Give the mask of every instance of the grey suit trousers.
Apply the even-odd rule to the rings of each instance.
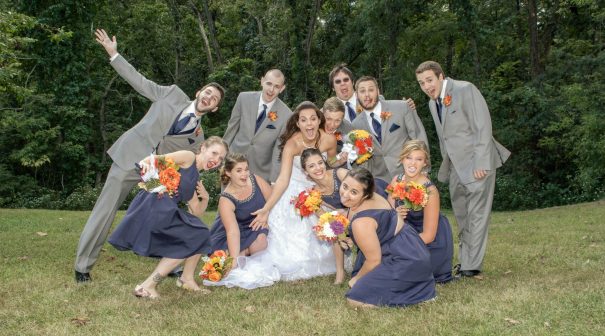
[[[481,270],[483,260],[486,250],[488,231],[495,187],[496,171],[492,171],[483,179],[467,185],[462,184],[458,175],[454,169],[450,169],[449,187],[454,214],[456,218],[458,227],[459,249],[459,259],[461,266],[460,270]]]
[[[80,237],[78,245],[75,266],[75,270],[79,272],[86,273],[90,271],[98,258],[101,249],[106,240],[117,211],[122,204],[132,188],[140,181],[140,176],[135,169],[124,170],[115,163],[113,163],[109,171],[106,181]]]

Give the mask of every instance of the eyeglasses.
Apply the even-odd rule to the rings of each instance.
[[[339,79],[334,80],[334,82],[337,86],[338,85],[344,82],[344,83],[348,83],[350,80],[350,78],[348,77],[346,77],[342,79],[343,80]]]

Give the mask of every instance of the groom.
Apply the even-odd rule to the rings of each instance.
[[[352,129],[364,129],[372,135],[373,145],[373,155],[369,160],[362,164],[376,177],[388,182],[396,175],[401,172],[399,156],[403,145],[407,140],[416,139],[424,141],[428,147],[428,142],[424,127],[415,110],[410,108],[404,100],[385,100],[380,98],[380,92],[376,79],[369,76],[363,76],[356,81],[356,91],[358,102],[363,110],[355,119],[352,125]]]
[[[279,69],[271,69],[261,79],[262,92],[243,92],[239,94],[223,137],[229,146],[231,152],[246,154],[249,164],[250,171],[260,176],[267,181],[274,182],[279,174],[279,165],[277,164],[279,152],[279,137],[284,129],[287,121],[292,114],[291,110],[277,97],[285,88],[285,77]]]
[[[141,179],[134,165],[152,153],[162,154],[179,150],[187,150],[198,152],[204,137],[200,125],[200,118],[207,113],[215,112],[223,99],[225,90],[217,83],[209,83],[197,92],[195,101],[191,101],[185,93],[175,85],[161,86],[145,78],[132,67],[117,51],[117,41],[114,35],[112,40],[102,28],[95,32],[97,42],[103,46],[110,57],[110,66],[138,92],[153,102],[145,116],[133,127],[120,136],[107,152],[113,161],[106,181],[80,237],[75,264],[75,277],[77,282],[91,281],[89,273],[98,258],[101,249],[106,239],[117,210],[133,187]]]
[[[510,156],[510,152],[493,138],[490,113],[485,100],[479,91],[472,83],[446,78],[440,65],[433,61],[426,61],[419,65],[415,72],[417,80],[422,90],[430,98],[429,106],[436,128],[443,160],[438,173],[438,179],[442,182],[448,181],[453,210],[458,224],[460,245],[459,256],[460,264],[455,269],[459,276],[470,277],[480,274],[487,243],[488,227],[495,185],[496,171]]]

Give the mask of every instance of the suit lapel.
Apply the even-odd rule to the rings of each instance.
[[[247,108],[247,115],[249,115],[248,120],[248,126],[249,130],[251,130],[252,138],[256,137],[261,131],[263,125],[260,126],[258,132],[255,133],[256,121],[258,117],[258,110],[260,102],[261,96],[261,92],[256,92],[251,96],[252,100],[249,104]],[[270,111],[267,111],[267,115],[268,113]]]
[[[393,112],[390,107],[385,101],[381,101],[381,110],[378,116],[379,119],[380,117],[381,127],[381,135],[383,143],[384,143],[387,138],[388,140],[388,135],[391,124],[391,118],[384,120],[381,118],[382,114],[382,112],[389,112],[393,113]]]
[[[452,87],[453,85],[453,81],[451,78],[447,78],[447,84],[442,103],[442,119],[443,121],[441,127],[444,128],[447,121],[447,117],[449,116],[449,110],[451,105],[450,101],[450,106],[446,106],[445,101],[445,97],[450,96],[451,96]]]

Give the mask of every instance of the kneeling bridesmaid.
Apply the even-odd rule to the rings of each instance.
[[[351,305],[364,307],[387,306],[401,307],[415,304],[430,300],[436,296],[435,281],[433,277],[429,252],[419,235],[411,226],[405,225],[403,220],[384,198],[374,192],[374,180],[372,174],[365,168],[355,168],[349,172],[342,182],[340,189],[341,202],[349,208],[350,228],[351,237],[359,249],[357,258],[353,271],[353,276],[349,283],[350,289],[345,296]]]
[[[224,166],[221,171],[221,180],[224,190],[220,195],[218,206],[218,213],[211,230],[212,250],[227,250],[232,257],[243,256],[249,256],[266,248],[268,229],[263,228],[259,225],[255,226],[250,225],[255,217],[251,214],[264,206],[271,191],[270,185],[259,176],[250,173],[247,158],[243,154],[233,153],[226,157]]]

